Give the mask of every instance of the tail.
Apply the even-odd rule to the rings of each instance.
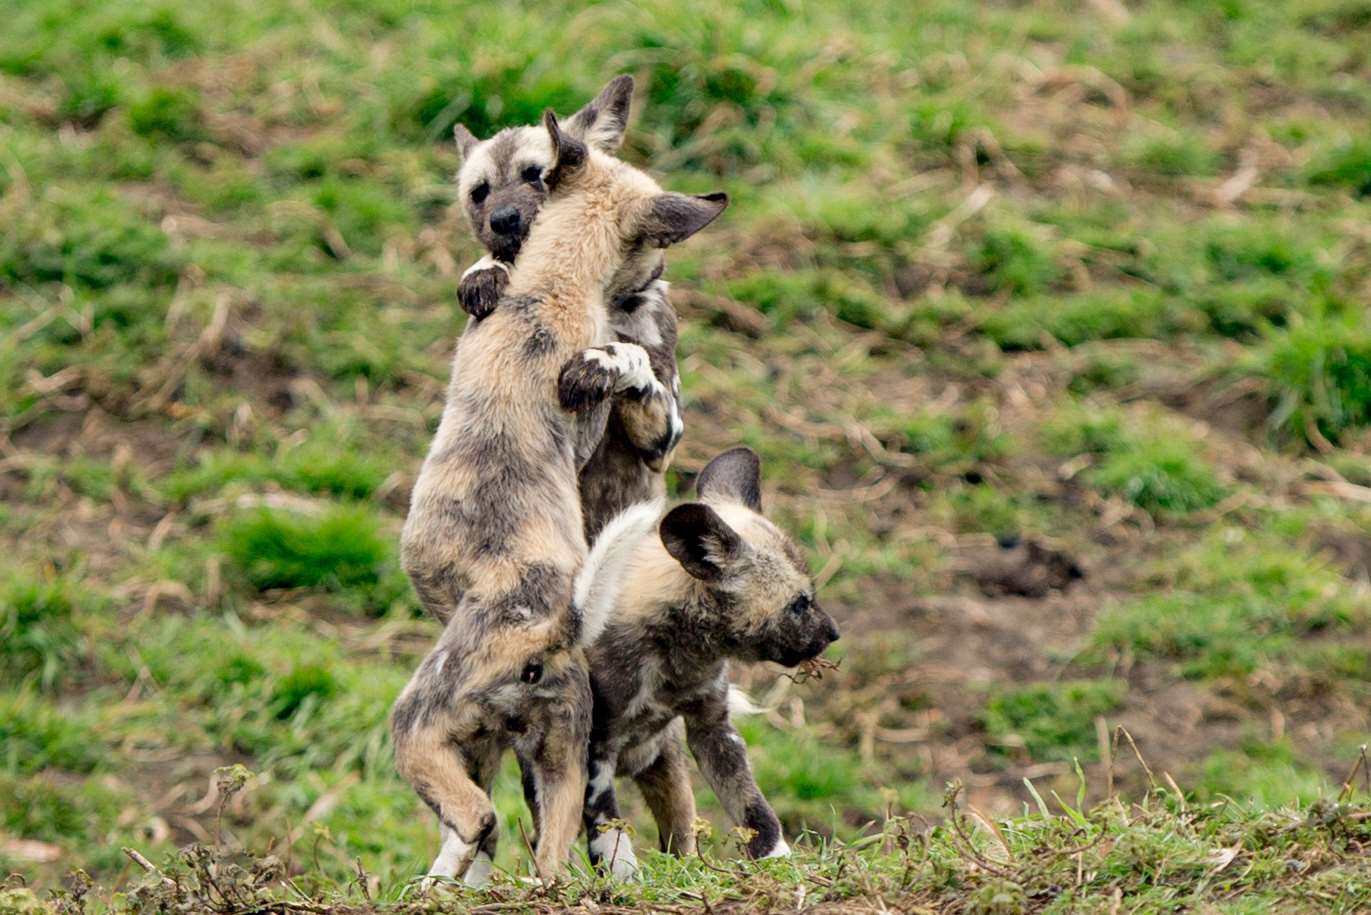
[[[761,714],[767,712],[767,708],[756,705],[744,690],[737,686],[730,684],[727,691],[727,708],[731,716],[735,715],[741,716]]]
[[[576,577],[574,588],[574,605],[579,609],[581,622],[580,644],[590,644],[602,633],[619,594],[625,568],[637,546],[655,531],[664,508],[664,500],[656,499],[629,507],[606,524],[599,534],[582,568]]]

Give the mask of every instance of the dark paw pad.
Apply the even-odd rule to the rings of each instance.
[[[464,310],[471,316],[479,319],[489,315],[494,309],[508,281],[508,273],[499,267],[482,270],[472,271],[462,278],[458,291],[459,301]]]
[[[612,394],[617,380],[617,373],[579,353],[565,364],[560,374],[558,388],[559,401],[563,409],[570,411],[583,411],[598,405]]]

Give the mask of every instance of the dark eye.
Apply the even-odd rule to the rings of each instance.
[[[524,181],[531,184],[537,184],[541,182],[542,178],[542,170],[541,166],[535,165],[525,166],[520,175]]]
[[[796,616],[804,615],[809,609],[811,601],[807,595],[800,595],[791,602],[787,608],[789,613]]]
[[[520,676],[521,681],[530,684],[536,684],[542,679],[543,673],[543,667],[541,663],[536,661],[530,661],[523,669]]]
[[[487,183],[483,182],[472,189],[470,196],[472,202],[478,205],[482,203],[489,194],[490,188]]]

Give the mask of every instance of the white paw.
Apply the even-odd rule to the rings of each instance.
[[[486,886],[490,881],[493,868],[492,858],[486,852],[479,852],[468,869],[463,882],[469,887],[478,888]]]
[[[427,875],[419,884],[420,892],[428,893],[440,884],[455,879],[458,871],[466,861],[472,847],[450,829],[442,827],[443,844]],[[477,852],[467,867],[463,880],[466,885],[474,887],[484,886],[489,880],[492,869],[491,857],[484,852]]]
[[[657,384],[647,352],[640,345],[625,343],[612,344],[615,366],[620,374],[615,389],[617,394],[630,390],[646,390]]]
[[[623,880],[632,879],[638,873],[638,865],[630,838],[624,830],[610,829],[594,837],[591,841],[592,851],[603,864],[608,866],[610,873],[615,880]]]
[[[781,858],[790,856],[791,852],[790,848],[783,838],[778,840],[777,845],[770,851],[761,857],[765,859],[770,858]]]

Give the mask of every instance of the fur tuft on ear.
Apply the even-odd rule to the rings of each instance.
[[[761,512],[760,458],[752,449],[741,446],[722,453],[709,462],[701,472],[696,483],[696,490],[700,499],[707,501],[729,501],[738,502],[756,512]]]
[[[575,580],[573,598],[581,619],[578,642],[587,646],[593,643],[603,631],[617,601],[625,570],[635,550],[651,533],[662,514],[664,500],[659,499],[633,505],[609,521],[602,530]]]
[[[658,532],[666,550],[692,576],[703,581],[718,581],[725,576],[727,563],[743,551],[744,543],[739,535],[712,509],[702,503],[685,503],[673,509],[663,518]]]
[[[613,154],[622,143],[629,117],[634,85],[633,77],[623,73],[610,81],[592,101],[571,116],[567,123],[566,132],[578,137],[589,145],[606,153]]]
[[[663,193],[653,198],[641,227],[642,238],[651,246],[661,248],[683,241],[710,224],[728,205],[728,196],[720,191],[710,194],[695,196],[673,193]]]
[[[580,169],[585,163],[589,155],[586,144],[562,130],[556,115],[551,109],[546,109],[544,116],[544,125],[549,134],[552,151],[552,163],[545,173],[544,180],[549,190],[555,190],[557,186]]]
[[[472,149],[480,142],[474,134],[460,122],[453,127],[454,137],[460,157],[463,161],[467,159]]]

